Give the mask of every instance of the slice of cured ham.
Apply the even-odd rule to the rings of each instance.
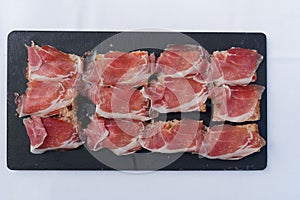
[[[44,116],[49,116],[54,114],[58,114],[62,109],[72,104],[77,95],[77,93],[74,87],[74,80],[70,79],[65,81],[58,82],[52,81],[28,81],[26,93],[20,96],[17,93],[16,96],[17,112],[20,118],[21,117],[29,115]]]
[[[234,126],[225,124],[223,125],[219,125],[208,128],[207,134],[204,135],[203,143],[200,149],[199,154],[207,158],[212,159],[237,160],[254,153],[259,151],[266,143],[264,139],[259,135],[258,128],[257,124],[251,124],[240,126]]]
[[[182,45],[170,44],[160,56],[157,60],[156,65],[153,71],[155,73],[162,72],[166,76],[175,78],[179,78],[191,75],[197,74],[200,68],[205,68],[208,64],[209,54],[203,47],[195,45],[187,45],[189,44]]]
[[[90,61],[86,64],[83,77],[83,81],[91,85],[93,84],[109,86],[122,85],[140,86],[147,82],[148,77],[151,75],[151,66],[155,61],[154,54],[148,55],[148,52],[144,51],[136,51],[128,53],[126,52],[113,51],[105,54],[94,54],[90,57]]]
[[[27,80],[48,81],[60,81],[67,78],[75,77],[82,72],[83,65],[82,58],[73,54],[67,54],[62,52],[51,46],[42,46],[40,47],[32,42],[32,46],[27,46],[28,54]]]
[[[78,133],[79,126],[74,119],[74,116],[64,117],[60,118],[52,117],[47,117],[45,118],[41,117],[33,116],[28,118],[23,119],[23,122],[26,128],[30,141],[30,149],[31,153],[38,154],[44,153],[45,151],[61,149],[65,150],[69,149],[73,149],[78,147],[83,144],[79,137]]]
[[[261,55],[255,50],[241,48],[237,48],[233,47],[225,51],[216,51],[212,54],[211,59],[213,64],[209,67],[213,68],[211,77],[214,77],[216,84],[239,85],[246,85],[256,80],[256,71],[264,56]],[[220,75],[222,77],[220,80]]]
[[[139,141],[139,136],[144,127],[142,122],[138,121],[132,121],[121,119],[110,119],[98,118],[94,116],[91,120],[91,122],[88,126],[84,131],[84,135],[85,135],[88,148],[93,151],[97,151],[103,148],[107,148],[117,155],[125,155],[133,153],[141,149]]]
[[[141,135],[141,143],[142,147],[150,151],[154,152],[167,153],[190,152],[195,152],[201,148],[202,144],[204,128],[205,128],[202,122],[189,119],[184,119],[180,121],[176,120],[163,122],[164,121],[155,122],[147,125]]]
[[[206,111],[205,103],[208,97],[207,86],[204,84],[198,82],[194,79],[192,77],[188,78],[184,78],[158,77],[158,80],[153,80],[142,90],[145,97],[151,100],[151,110],[156,111],[160,113],[179,112],[202,111]]]
[[[89,89],[88,95],[92,101],[96,104],[96,113],[100,116],[108,118],[117,118],[134,119],[138,120],[145,121],[150,119],[149,114],[149,100],[144,98],[140,90],[137,90],[129,86],[121,86],[123,85],[107,87],[105,86],[94,85]]]
[[[213,121],[225,121],[225,120],[233,122],[255,121],[260,119],[260,114],[259,101],[263,92],[265,88],[259,85],[237,86],[231,86],[222,85],[222,86],[213,88],[210,94],[211,99],[213,104]]]

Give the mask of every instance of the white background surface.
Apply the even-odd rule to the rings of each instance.
[[[286,0],[278,2],[274,0],[265,1],[261,0],[233,1],[162,1],[153,0],[145,2],[132,0],[128,1],[71,1],[13,1],[1,1],[0,12],[0,75],[1,79],[0,94],[1,111],[0,164],[0,199],[6,200],[65,199],[171,199],[244,199],[300,199],[300,152],[299,148],[300,134],[299,128],[300,70],[300,5],[299,1]],[[140,175],[135,175],[117,172],[75,171],[11,171],[6,168],[6,116],[5,112],[6,84],[6,48],[7,34],[12,30],[128,30],[137,29],[149,27],[177,30],[214,31],[264,31],[268,37],[268,168],[263,171],[203,171],[181,172],[157,172]]]

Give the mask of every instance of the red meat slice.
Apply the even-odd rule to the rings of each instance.
[[[143,95],[151,100],[151,110],[153,110],[161,113],[178,112],[203,111],[205,111],[205,103],[208,97],[207,86],[204,84],[198,82],[194,79],[192,77],[188,78],[176,78],[166,77],[162,80],[160,76],[158,80],[152,80],[143,90]]]
[[[26,128],[30,141],[30,151],[35,154],[45,153],[45,151],[61,149],[73,149],[78,147],[83,144],[80,140],[77,132],[78,128],[78,124],[74,123],[71,118],[54,118],[50,117],[44,118],[34,116],[32,117],[23,119],[23,122]]]
[[[218,84],[237,85],[246,85],[256,80],[256,71],[263,58],[264,57],[256,52],[258,51],[254,50],[241,48],[234,48],[234,47],[226,51],[220,51],[222,52],[216,51],[214,52],[211,58],[212,62],[216,65],[215,67],[221,72],[222,76],[222,80],[217,80]]]
[[[102,117],[111,118],[118,118],[133,119],[145,121],[150,119],[148,110],[149,108],[149,101],[145,98],[143,96],[140,90],[137,90],[129,86],[121,86],[123,85],[109,87],[103,86],[93,85],[89,91],[89,96],[92,101],[96,104],[96,113]]]
[[[213,120],[216,121],[225,121],[225,120],[234,122],[255,121],[260,119],[259,105],[259,101],[263,92],[265,88],[259,85],[237,86],[228,86],[224,85],[222,86],[213,88],[210,95],[212,100],[213,106]]]
[[[25,94],[19,96],[16,94],[17,113],[19,114],[19,117],[30,115],[47,116],[55,114],[59,113],[59,110],[64,108],[67,106],[71,105],[77,95],[77,93],[74,87],[74,80],[70,79],[70,80],[60,82],[48,81],[30,81],[27,85],[28,87]]]
[[[235,126],[224,124],[226,125],[219,125],[208,128],[207,134],[204,135],[204,139],[202,147],[200,149],[199,154],[207,158],[212,159],[237,160],[256,152],[258,152],[265,144],[265,140],[260,136],[258,132],[258,128],[257,124],[252,124],[240,126]]]
[[[140,142],[141,142],[142,147],[150,151],[154,152],[167,153],[190,152],[194,152],[201,148],[203,138],[204,126],[202,122],[188,119],[184,119],[180,121],[176,120],[163,122],[161,121],[157,122],[147,125],[145,129],[142,133]]]
[[[139,141],[139,137],[140,133],[143,129],[143,123],[139,121],[132,121],[121,119],[110,119],[98,118],[94,116],[91,122],[88,126],[84,131],[84,135],[86,136],[87,144],[88,148],[93,151],[97,151],[103,148],[107,148],[117,155],[125,155],[133,153],[141,149]]]
[[[184,44],[186,45],[168,45],[164,52],[160,56],[157,60],[156,66],[153,72],[155,73],[162,72],[165,76],[169,76],[174,78],[178,78],[197,74],[200,68],[205,68],[208,64],[209,54],[203,47],[194,45],[190,45]]]
[[[39,46],[32,43],[31,47],[27,46],[28,54],[28,59],[27,76],[28,80],[49,81],[60,81],[60,80],[76,76],[78,73],[82,73],[83,63],[80,57],[73,54],[67,54],[62,52],[51,46],[43,46],[39,47]]]
[[[109,52],[105,54],[100,54],[92,56],[92,61],[87,64],[85,70],[83,77],[84,82],[93,85],[93,84],[109,86],[122,85],[140,86],[146,83],[148,78],[151,74],[151,64],[156,61],[153,53],[150,57],[146,51],[135,51],[130,53],[114,51],[115,52]]]

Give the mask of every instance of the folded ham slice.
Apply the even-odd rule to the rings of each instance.
[[[255,121],[260,119],[260,114],[259,101],[263,92],[265,88],[262,86],[252,84],[254,85],[242,86],[228,86],[224,85],[217,87],[213,88],[210,93],[210,97],[212,101],[213,105],[213,121],[225,121],[225,120],[233,122]]]
[[[155,59],[154,54],[148,55],[148,52],[144,51],[136,51],[128,53],[126,52],[113,51],[105,54],[100,54],[96,55],[95,53],[90,56],[85,67],[83,78],[84,82],[91,85],[95,84],[105,86],[125,85],[129,85],[133,87],[142,85],[146,83],[148,78],[151,74],[151,66]]]
[[[121,119],[110,119],[98,118],[95,116],[91,118],[91,122],[85,130],[84,128],[84,134],[86,138],[88,148],[93,151],[97,151],[103,148],[107,148],[117,155],[125,155],[133,153],[141,149],[139,141],[139,136],[144,127],[142,122],[138,121],[132,121]]]
[[[206,109],[205,103],[208,96],[207,85],[197,82],[193,77],[185,78],[157,77],[159,78],[157,80],[153,79],[143,90],[143,96],[151,100],[151,110],[156,111],[160,113],[181,112],[200,111],[205,111]]]
[[[232,47],[226,51],[214,51],[211,57],[212,63],[210,66],[214,72],[209,76],[214,77],[215,81],[218,85],[222,84],[233,85],[246,85],[256,80],[256,71],[259,65],[263,59],[263,56],[259,54],[256,50]]]
[[[189,119],[184,119],[180,121],[177,120],[169,121],[162,122],[164,121],[155,122],[147,125],[145,129],[142,133],[140,142],[143,148],[153,152],[166,153],[191,152],[197,152],[201,147],[203,138],[204,128],[202,121],[197,121]]]
[[[123,86],[121,85],[108,87],[104,86],[94,85],[89,89],[88,94],[89,98],[96,104],[96,114],[103,117],[110,118],[117,118],[134,119],[144,121],[150,120],[149,113],[149,100],[144,98],[140,90],[137,90],[129,86]]]
[[[173,44],[169,44],[167,47],[157,60],[156,65],[153,71],[155,73],[161,72],[166,76],[175,78],[179,78],[197,74],[200,68],[205,68],[208,64],[209,54],[203,47],[195,45],[183,44],[185,45]]]
[[[32,46],[27,46],[28,54],[27,80],[48,81],[59,81],[64,80],[67,78],[75,78],[78,74],[82,73],[83,65],[82,58],[73,54],[67,54],[62,52],[51,46],[42,46],[40,47],[32,42]]]
[[[59,114],[68,106],[72,105],[77,95],[77,92],[74,87],[75,82],[71,79],[64,81],[28,81],[26,93],[20,96],[17,93],[16,96],[17,112],[20,118],[21,117],[29,115],[36,116],[50,116],[55,114]]]
[[[233,160],[237,160],[259,151],[266,143],[264,139],[259,135],[258,128],[258,124],[251,124],[240,126],[235,126],[225,124],[221,125],[218,125],[210,127],[207,132],[204,136],[203,143],[198,153],[202,156],[211,159]]]
[[[38,154],[44,153],[45,151],[63,149],[63,150],[72,149],[76,148],[83,144],[78,135],[79,125],[75,119],[77,118],[73,115],[72,116],[64,117],[56,118],[58,117],[46,117],[46,118],[35,116],[23,119],[23,122],[26,128],[30,141],[30,149],[31,153]]]

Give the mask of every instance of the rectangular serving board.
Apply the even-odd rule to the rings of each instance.
[[[14,92],[22,94],[26,89],[26,84],[25,71],[27,64],[27,51],[24,45],[31,45],[32,40],[39,45],[50,45],[55,47],[64,52],[76,54],[82,56],[86,52],[93,50],[97,45],[101,44],[100,53],[104,53],[110,50],[128,50],[128,48],[145,49],[158,55],[167,44],[172,43],[186,43],[186,38],[190,39],[200,44],[211,53],[217,50],[225,50],[231,47],[241,47],[245,48],[256,49],[264,58],[257,71],[257,79],[256,83],[266,87],[261,100],[261,118],[258,122],[260,135],[267,141],[267,78],[266,67],[267,63],[266,44],[266,36],[262,33],[240,33],[218,32],[184,32],[180,33],[170,32],[92,32],[50,31],[13,31],[8,36],[7,73],[7,167],[12,170],[123,170],[238,170],[262,170],[266,168],[267,164],[267,145],[262,148],[260,152],[251,155],[237,161],[217,160],[212,160],[204,158],[189,153],[177,154],[160,154],[141,152],[126,156],[116,156],[112,153],[106,152],[105,156],[99,159],[94,156],[83,146],[77,149],[69,151],[52,151],[37,155],[30,153],[29,148],[29,140],[21,118],[16,117],[16,106],[14,100]],[[91,111],[92,104],[82,97],[78,97],[77,102],[86,102],[84,106],[78,110],[79,119],[83,120],[83,128],[89,122],[85,120],[84,112]],[[208,101],[206,113],[201,113],[200,117],[206,124],[210,122],[211,106]],[[176,113],[168,115],[168,119],[186,117],[196,118],[200,115],[193,113],[182,115]],[[118,34],[122,34],[121,39],[125,34],[127,44],[119,45]],[[167,164],[158,165],[161,160]],[[152,41],[156,44],[150,45]],[[139,159],[142,155],[143,159]],[[170,162],[166,162],[169,158]]]

